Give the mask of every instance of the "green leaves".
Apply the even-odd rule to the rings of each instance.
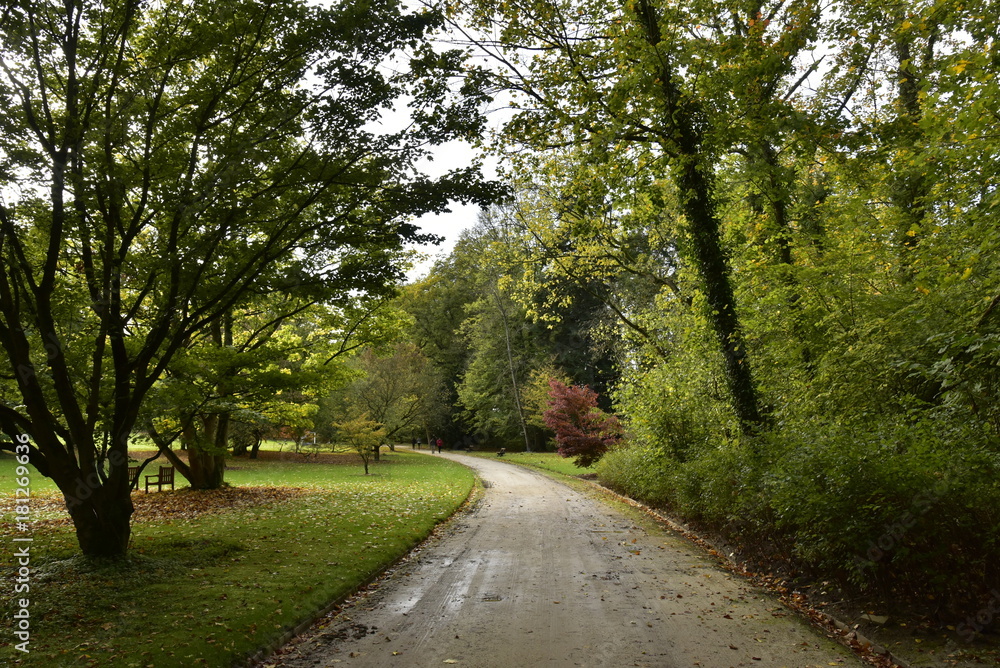
[[[426,424],[428,417],[441,410],[442,389],[440,375],[423,353],[413,344],[400,342],[388,350],[364,348],[351,360],[350,365],[359,375],[342,392],[353,415],[364,414],[381,426],[383,440],[393,442],[409,431]]]
[[[214,415],[250,408],[233,397],[250,392],[248,379],[280,381],[268,368],[280,346],[260,343],[294,315],[319,303],[346,309],[360,295],[387,297],[402,277],[409,242],[429,241],[411,222],[412,216],[445,210],[451,200],[487,202],[499,194],[471,167],[432,180],[417,169],[429,146],[476,132],[482,95],[475,81],[456,91],[449,82],[464,66],[460,54],[433,54],[426,42],[442,20],[435,12],[410,12],[397,3],[346,3],[320,8],[301,2],[197,1],[148,5],[118,0],[110,2],[43,2],[13,7],[0,18],[0,98],[4,103],[0,155],[4,200],[0,207],[3,271],[0,275],[0,345],[5,350],[0,425],[9,436],[29,431],[43,458],[59,462],[60,486],[70,493],[82,479],[96,479],[113,491],[96,495],[109,507],[87,515],[107,530],[101,512],[114,513],[120,545],[127,544],[128,505],[122,463],[108,465],[109,448],[120,455],[151,391],[162,392],[161,401],[195,401],[194,388],[210,406],[171,406],[180,413]],[[419,100],[420,112],[401,128],[383,131],[376,122],[400,99]],[[246,338],[234,343],[232,318],[242,318]],[[215,350],[198,350],[206,332],[212,332]],[[394,59],[399,66],[394,74],[383,66]],[[175,383],[183,375],[195,388]]]
[[[365,475],[369,474],[369,463],[376,450],[381,446],[386,436],[386,432],[380,423],[370,418],[366,412],[354,417],[334,424],[341,438],[349,443],[363,462]]]

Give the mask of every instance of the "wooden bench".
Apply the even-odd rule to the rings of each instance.
[[[145,476],[145,490],[148,494],[150,486],[155,486],[158,491],[162,491],[162,486],[169,484],[171,490],[174,490],[174,467],[170,466],[159,466],[159,474],[153,474]]]
[[[501,448],[497,453],[496,456],[498,457],[502,457],[506,454],[506,450],[505,448]]]
[[[130,488],[137,487],[137,480],[139,473],[139,466],[131,466],[131,464],[128,468],[128,476],[129,484]]]

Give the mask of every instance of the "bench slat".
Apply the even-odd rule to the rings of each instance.
[[[172,491],[174,488],[174,467],[170,466],[160,466],[158,474],[147,475],[145,479],[146,492],[148,493],[150,486],[155,486],[158,491],[162,491],[163,485],[169,485]]]

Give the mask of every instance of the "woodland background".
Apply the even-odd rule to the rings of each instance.
[[[126,468],[128,440],[143,437],[168,456],[181,443],[189,452],[176,466],[196,489],[221,486],[228,454],[252,451],[267,433],[339,437],[334,424],[365,418],[392,442],[442,437],[449,446],[551,448],[543,418],[550,378],[592,387],[625,427],[627,439],[602,457],[595,470],[604,483],[739,540],[762,556],[885,598],[933,602],[943,617],[981,608],[999,582],[1000,308],[997,203],[1000,95],[996,4],[935,1],[628,2],[484,0],[413,13],[393,3],[320,9],[297,3],[35,3],[7,6],[2,17],[2,227],[0,424],[9,438],[32,434],[31,463],[66,493],[84,553],[114,555],[126,550],[131,506]],[[478,202],[484,213],[448,256],[417,282],[401,285],[411,242],[430,241],[411,221],[454,200]],[[418,173],[429,146],[466,139],[499,156],[503,183],[486,183],[473,165],[432,180]],[[399,104],[408,105],[415,123],[397,132],[378,127],[379,115]],[[491,134],[482,114],[493,99],[509,118]]]

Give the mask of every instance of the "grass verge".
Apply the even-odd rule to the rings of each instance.
[[[401,452],[386,455],[367,477],[355,455],[329,455],[304,461],[232,460],[227,476],[231,489],[208,493],[186,490],[134,494],[138,505],[131,553],[124,562],[100,563],[79,558],[75,537],[54,494],[33,490],[32,505],[40,510],[31,529],[30,620],[30,654],[13,648],[13,590],[15,570],[12,537],[13,491],[0,479],[0,503],[6,540],[2,543],[4,587],[0,645],[0,664],[22,666],[99,666],[118,667],[229,666],[278,638],[330,602],[348,594],[414,547],[466,499],[475,481],[471,470],[443,459]],[[11,464],[3,457],[0,469]]]
[[[557,453],[551,452],[540,453],[536,452],[509,452],[504,455],[503,460],[512,463],[549,472],[553,472],[566,476],[576,476],[591,475],[595,472],[593,468],[585,468],[576,466],[572,458],[565,458]],[[480,452],[474,451],[467,454],[487,458],[496,458],[496,452]]]

